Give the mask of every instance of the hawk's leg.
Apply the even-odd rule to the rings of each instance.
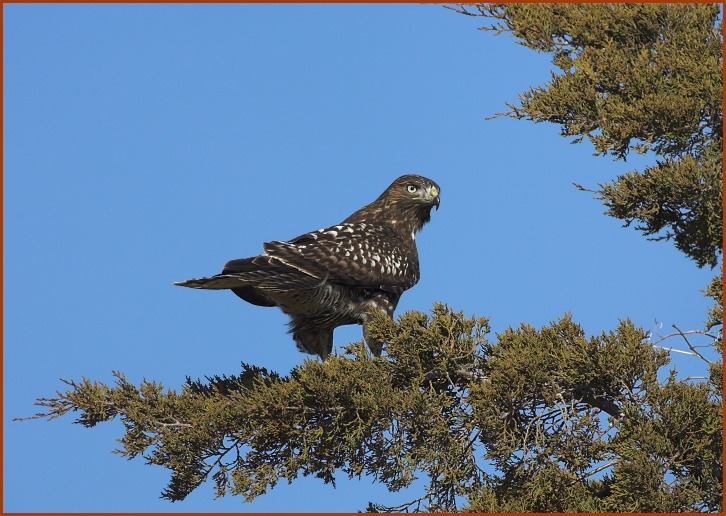
[[[293,332],[293,338],[296,343],[299,350],[303,352],[320,356],[324,361],[332,351],[333,343],[333,328],[321,328],[319,329],[299,329]]]
[[[367,301],[368,309],[363,318],[363,336],[367,345],[374,356],[380,356],[383,348],[384,342],[376,339],[371,336],[369,327],[370,321],[370,314],[373,312],[381,312],[390,319],[392,319],[393,313],[400,298],[400,294],[381,293],[372,297]]]
[[[368,347],[374,356],[380,356],[381,354],[384,342],[377,340],[370,336],[369,325],[368,321],[363,321],[363,336],[366,343]]]

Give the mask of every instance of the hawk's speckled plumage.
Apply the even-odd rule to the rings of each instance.
[[[332,350],[333,331],[336,327],[349,324],[362,324],[366,343],[374,354],[379,355],[383,345],[368,336],[366,322],[371,311],[381,311],[391,318],[403,292],[419,281],[419,266],[415,235],[430,218],[431,208],[439,206],[439,187],[434,181],[417,175],[404,175],[395,180],[376,200],[357,211],[337,225],[301,235],[289,241],[274,241],[263,244],[264,253],[256,257],[232,260],[225,265],[222,273],[209,278],[192,279],[174,284],[198,289],[230,289],[240,298],[258,306],[277,306],[290,317],[290,331],[300,350],[325,359]]]

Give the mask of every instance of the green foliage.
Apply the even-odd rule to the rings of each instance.
[[[676,248],[695,260],[699,266],[715,266],[721,252],[723,227],[720,212],[723,206],[722,189],[722,171],[721,148],[714,149],[712,145],[704,149],[704,153],[697,157],[687,155],[678,160],[667,159],[652,167],[648,167],[642,172],[629,172],[620,176],[612,183],[601,186],[600,197],[608,209],[607,214],[625,220],[628,226],[635,220],[644,221],[635,227],[654,240],[674,238]]]
[[[367,473],[393,491],[409,486],[418,475],[429,479],[423,496],[395,509],[370,503],[368,510],[523,511],[719,510],[721,506],[721,395],[709,384],[657,378],[658,371],[669,363],[667,353],[656,350],[630,321],[621,321],[615,330],[588,338],[569,315],[538,330],[528,325],[507,329],[490,343],[487,319],[469,317],[437,303],[429,315],[414,311],[403,314],[395,323],[382,317],[372,326],[376,336],[388,342],[386,357],[370,357],[362,343],[350,344],[345,355],[322,362],[307,360],[285,377],[245,364],[240,376],[187,380],[180,392],[166,390],[159,384],[145,381],[135,388],[119,373],[114,387],[90,381],[68,382],[69,390],[39,401],[47,410],[35,417],[56,418],[70,411],[81,411],[77,422],[89,427],[118,416],[126,429],[117,452],[130,458],[142,455],[149,463],[169,468],[172,477],[162,496],[179,501],[211,476],[218,496],[235,493],[248,501],[268,491],[281,479],[292,481],[299,475],[312,475],[334,485],[336,472],[355,478]]]
[[[630,506],[634,511],[643,512],[663,511],[677,512],[688,506],[695,510],[715,510],[721,503],[721,495],[709,488],[720,483],[722,476],[721,452],[722,448],[722,414],[719,397],[714,396],[707,383],[693,384],[676,380],[672,373],[663,385],[646,393],[643,405],[632,405],[613,443],[614,448],[622,458],[612,472],[627,480],[623,486],[613,482],[613,493],[606,510],[615,510],[619,507]],[[675,479],[663,485],[655,479],[663,478],[664,472],[669,472]]]
[[[712,298],[716,304],[708,310],[708,318],[706,322],[706,328],[710,329],[714,327],[723,325],[723,275],[721,274],[712,279],[710,285],[702,292],[708,297]]]
[[[561,134],[578,142],[587,137],[594,146],[595,154],[609,154],[624,160],[631,150],[641,153],[651,150],[663,159],[644,171],[632,171],[594,191],[607,208],[607,214],[624,220],[626,225],[639,220],[636,228],[655,239],[673,239],[677,248],[699,265],[715,266],[722,251],[722,38],[718,4],[641,4],[484,4],[460,7],[459,12],[494,20],[482,29],[513,35],[519,43],[537,51],[551,53],[553,63],[558,70],[544,86],[532,88],[519,96],[519,104],[507,104],[509,111],[502,115],[539,122],[552,122],[561,125]]]

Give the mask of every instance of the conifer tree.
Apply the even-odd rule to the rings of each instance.
[[[348,345],[345,354],[322,362],[308,360],[285,375],[244,363],[239,375],[188,379],[179,391],[149,380],[134,386],[119,372],[113,386],[89,380],[66,381],[68,388],[38,402],[44,410],[35,417],[52,419],[78,411],[77,422],[87,427],[118,418],[125,428],[118,453],[129,458],[140,457],[171,470],[171,479],[161,496],[178,501],[209,479],[219,495],[233,494],[250,501],[283,481],[311,475],[334,484],[336,471],[355,478],[368,473],[393,491],[408,487],[416,477],[426,477],[427,485],[420,497],[399,507],[368,506],[368,511],[413,510],[446,511],[722,511],[722,361],[707,358],[692,342],[698,336],[721,352],[722,280],[718,275],[704,291],[715,302],[702,329],[683,331],[676,327],[660,340],[678,339],[703,361],[708,375],[702,380],[679,379],[675,373],[659,378],[672,359],[646,332],[624,319],[611,331],[589,336],[568,314],[540,329],[524,323],[492,337],[487,318],[470,316],[439,303],[428,314],[410,310],[393,322],[380,317],[372,327],[372,337],[388,343],[384,357],[371,357],[361,342]],[[700,267],[717,265],[721,255],[721,165],[722,161],[721,32],[717,5],[614,4],[608,5],[483,4],[456,8],[459,12],[492,20],[487,30],[511,33],[526,47],[552,54],[557,69],[546,86],[529,89],[505,115],[560,124],[562,135],[591,141],[597,153],[625,159],[629,152],[654,152],[658,164],[641,171],[632,171],[594,190],[611,215],[636,225],[648,238],[669,239]]]
[[[606,206],[608,215],[624,220],[627,226],[636,221],[636,228],[652,239],[672,239],[676,247],[699,265],[715,267],[722,252],[722,23],[719,19],[719,4],[481,4],[476,6],[459,6],[458,12],[491,20],[482,30],[510,34],[521,44],[536,51],[551,53],[555,69],[547,85],[534,87],[519,95],[519,102],[508,104],[509,110],[499,115],[540,122],[550,122],[560,125],[561,135],[578,142],[588,137],[597,155],[609,154],[624,161],[631,151],[639,153],[652,152],[657,158],[657,164],[642,171],[630,171],[594,191]]]

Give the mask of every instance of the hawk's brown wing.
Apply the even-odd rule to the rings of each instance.
[[[418,258],[415,245],[408,245],[389,227],[362,223],[343,223],[343,224],[301,235],[287,242],[275,241],[264,244],[266,255],[273,259],[278,259],[286,265],[318,280],[362,288],[379,289],[396,293],[400,293],[416,284],[419,278]]]

